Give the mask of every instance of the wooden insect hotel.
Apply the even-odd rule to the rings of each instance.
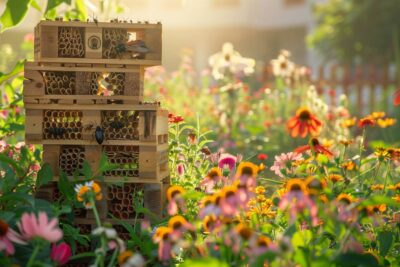
[[[142,192],[144,207],[157,215],[161,215],[165,199],[165,191],[169,184],[168,155],[168,112],[160,107],[160,103],[143,103],[144,70],[147,66],[161,65],[161,42],[162,28],[161,24],[133,23],[114,21],[107,23],[56,20],[58,21],[41,21],[35,28],[35,61],[25,63],[24,100],[26,111],[26,143],[31,144],[43,144],[43,162],[50,164],[55,174],[54,182],[38,192],[39,197],[55,202],[60,195],[56,185],[61,172],[65,173],[71,181],[75,177],[84,179],[80,171],[86,159],[94,171],[98,169],[101,156],[103,152],[117,168],[105,172],[102,183],[103,199],[99,205],[101,219],[113,223],[119,219],[129,223],[137,218],[133,203],[133,192]],[[89,232],[94,224],[93,214],[88,209],[75,210],[74,223],[84,232]]]

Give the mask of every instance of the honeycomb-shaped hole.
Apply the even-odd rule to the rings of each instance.
[[[82,58],[85,56],[84,39],[84,28],[76,27],[58,27],[58,57],[76,58]]]
[[[73,175],[75,171],[80,170],[83,168],[83,163],[85,159],[85,150],[83,146],[63,146],[62,145],[61,150],[59,157],[59,165],[60,169],[68,175]]]
[[[90,91],[92,95],[101,95],[105,90],[112,91],[114,96],[115,95],[123,95],[124,93],[125,77],[125,73],[117,72],[106,73],[102,73],[94,72],[96,73],[92,73],[91,78],[90,87]]]
[[[102,128],[104,131],[106,140],[139,140],[139,113],[134,111],[102,111]]]
[[[52,110],[44,110],[43,119],[43,139],[61,139],[78,140],[82,138],[82,111],[74,111]]]
[[[137,216],[134,207],[134,195],[141,191],[143,192],[143,185],[141,184],[130,183],[126,183],[122,186],[112,185],[107,186],[107,191],[108,213],[109,211],[108,217],[111,218],[115,217],[115,218],[124,220],[133,219]]]
[[[45,85],[45,90],[46,94],[53,95],[71,95],[75,94],[75,87],[76,83],[75,74],[74,72],[61,72],[45,71],[47,72],[43,72],[43,77]]]
[[[139,147],[135,146],[104,146],[103,151],[106,155],[110,163],[117,165],[117,168],[110,171],[106,171],[104,174],[107,176],[115,176],[122,177],[120,176],[133,177],[139,177]]]

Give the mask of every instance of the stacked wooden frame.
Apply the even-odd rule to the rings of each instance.
[[[114,223],[120,220],[129,223],[135,222],[138,217],[134,209],[134,195],[142,197],[143,206],[160,217],[165,201],[165,192],[169,184],[168,155],[168,112],[160,107],[160,103],[143,103],[143,89],[144,71],[147,66],[161,65],[161,42],[162,24],[132,23],[114,21],[109,23],[70,21],[41,21],[35,28],[35,61],[25,63],[24,99],[26,114],[26,143],[31,144],[43,144],[43,162],[50,164],[55,174],[53,182],[38,192],[39,197],[55,202],[61,196],[56,185],[62,171],[72,182],[73,177],[84,180],[83,175],[80,171],[86,159],[94,171],[99,167],[101,155],[105,154],[110,162],[117,165],[117,168],[103,173],[102,189],[104,198],[99,204],[100,215],[102,220]],[[93,213],[83,209],[75,211],[75,224],[81,228],[82,232],[90,230],[94,223]],[[108,90],[107,96],[99,91],[104,88]]]

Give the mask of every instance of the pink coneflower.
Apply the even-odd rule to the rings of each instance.
[[[48,241],[52,243],[59,241],[62,237],[63,233],[58,227],[58,219],[54,218],[49,222],[46,212],[40,212],[38,217],[33,213],[24,213],[21,218],[21,222],[17,223],[23,238],[26,240],[30,240],[36,237],[38,237]]]
[[[72,255],[71,249],[69,245],[64,242],[63,242],[58,245],[54,244],[53,243],[51,251],[50,258],[59,265],[63,265],[67,263]]]
[[[218,167],[212,167],[207,174],[200,183],[200,186],[205,188],[205,192],[208,193],[213,193],[216,186],[222,185],[226,182],[226,178],[222,175],[222,172],[220,168]]]
[[[175,215],[180,209],[182,212],[186,212],[186,208],[185,203],[183,196],[185,192],[184,188],[178,185],[171,185],[167,190],[167,198],[168,202],[167,209],[169,215]]]
[[[178,165],[177,163],[177,172],[179,176],[180,176],[184,175],[185,171],[183,163],[179,163]]]
[[[219,159],[218,164],[219,168],[223,169],[228,168],[231,170],[232,170],[235,168],[237,160],[237,157],[234,156],[230,154],[225,153],[227,154],[222,154]]]
[[[11,255],[15,253],[15,249],[13,243],[22,244],[26,244],[22,240],[20,236],[15,231],[10,228],[9,227],[7,223],[0,219],[0,252],[4,250],[5,251],[7,255]]]
[[[291,152],[290,152],[286,154],[284,153],[283,153],[279,156],[275,156],[274,166],[271,166],[270,170],[274,171],[278,176],[283,177],[284,177],[282,170],[286,170],[286,174],[287,174],[293,171],[291,164],[294,161],[301,160],[303,155]]]
[[[318,225],[319,221],[317,215],[318,210],[316,205],[310,197],[309,197],[305,183],[300,179],[290,179],[286,185],[286,193],[282,197],[279,203],[279,209],[284,210],[289,209],[290,218],[292,222],[296,219],[297,215],[303,213],[304,211],[308,211],[311,218],[311,222],[313,226]]]

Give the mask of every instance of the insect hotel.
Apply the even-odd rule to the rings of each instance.
[[[113,223],[120,220],[130,223],[136,218],[133,202],[133,192],[142,192],[144,206],[157,215],[162,213],[165,191],[169,184],[168,155],[168,112],[160,108],[160,103],[143,103],[143,89],[144,71],[147,66],[161,65],[161,42],[162,28],[161,24],[131,23],[116,21],[105,23],[56,20],[58,21],[41,21],[35,28],[35,61],[25,63],[24,100],[26,111],[26,144],[43,144],[43,162],[50,164],[55,174],[53,183],[40,190],[37,195],[49,201],[58,201],[60,194],[56,186],[61,173],[65,173],[71,181],[76,178],[84,180],[81,170],[86,159],[94,172],[99,168],[100,159],[103,152],[116,168],[104,172],[103,199],[99,204],[101,219]],[[74,223],[80,227],[82,233],[89,233],[94,222],[93,215],[89,210],[75,210]]]

